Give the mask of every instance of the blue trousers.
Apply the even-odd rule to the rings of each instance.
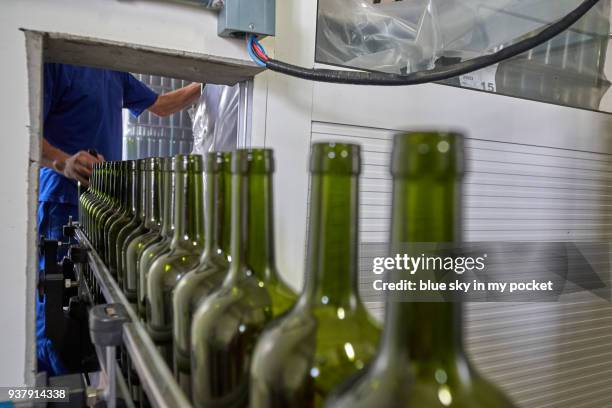
[[[51,240],[64,240],[62,227],[67,224],[69,217],[72,216],[75,221],[78,219],[78,206],[69,204],[49,202],[39,202],[38,209],[38,231],[39,235]],[[45,316],[44,312],[45,298],[41,299],[37,292],[36,298],[37,302],[36,307],[37,314],[36,319],[37,350],[38,370],[45,371],[51,376],[65,374],[66,370],[58,356],[51,341],[45,337]],[[58,253],[58,263],[66,254],[66,249],[61,247]],[[44,258],[40,256],[39,267],[42,272],[44,269]]]

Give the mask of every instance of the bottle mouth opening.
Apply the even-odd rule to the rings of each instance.
[[[143,171],[144,171],[147,169],[147,165],[148,159],[138,159],[137,162],[137,166],[138,170]]]
[[[210,152],[206,154],[204,163],[205,167],[204,171],[207,173],[218,173],[222,170],[224,162],[224,158],[223,153],[219,152]]]
[[[420,178],[437,178],[462,177],[465,172],[465,165],[464,161],[465,153],[463,133],[455,132],[420,131],[400,134],[394,137],[391,168],[391,174],[395,177]]]
[[[146,170],[149,171],[157,171],[161,168],[162,160],[160,157],[152,157],[147,159],[146,166]]]
[[[176,169],[176,161],[175,157],[167,157],[163,158],[162,170],[168,172],[174,172]]]
[[[359,145],[342,143],[326,142],[314,143],[311,148],[310,173],[333,174],[359,175],[361,171],[361,149]]]
[[[269,174],[273,173],[275,169],[273,149],[239,149],[232,155],[231,164],[231,170],[232,174]]]
[[[222,164],[222,171],[224,172],[231,173],[231,165],[233,154],[233,152],[222,152],[223,163]]]
[[[133,171],[137,169],[138,167],[137,161],[135,160],[129,160],[128,162],[127,160],[126,169],[129,171]]]
[[[203,172],[203,157],[200,155],[177,155],[175,157],[176,171],[181,172]]]

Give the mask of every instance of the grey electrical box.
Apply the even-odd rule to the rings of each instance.
[[[218,30],[219,36],[234,36],[246,33],[248,34],[265,35],[271,36],[275,35],[275,0],[225,0],[224,5],[219,14]]]

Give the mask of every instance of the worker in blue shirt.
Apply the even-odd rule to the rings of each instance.
[[[195,83],[178,90],[161,95],[155,93],[129,73],[71,65],[49,63],[44,65],[44,95],[42,157],[39,178],[38,233],[49,239],[62,240],[62,227],[71,215],[74,220],[78,220],[78,204],[77,181],[88,186],[93,164],[106,160],[112,161],[121,160],[123,131],[122,118],[122,109],[127,108],[135,117],[147,110],[159,116],[166,116],[182,110],[199,100],[201,85]],[[44,338],[44,299],[38,297],[37,329],[39,370],[55,375],[65,371],[48,340]],[[91,148],[99,153],[97,157],[87,153]]]

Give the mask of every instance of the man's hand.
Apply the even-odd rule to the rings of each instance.
[[[78,180],[82,185],[87,186],[89,185],[89,178],[91,177],[93,165],[104,161],[103,155],[98,154],[98,158],[85,151],[81,151],[65,159],[54,160],[53,165],[54,169],[68,178]]]
[[[182,88],[159,96],[156,101],[148,110],[158,116],[164,117],[180,111],[198,101],[201,93],[201,84],[197,83],[193,83]]]
[[[57,148],[50,144],[47,140],[42,138],[42,145],[41,166],[53,169],[66,177],[76,180],[88,187],[93,164],[104,161],[104,157],[100,154],[96,157],[83,150],[72,156]]]

